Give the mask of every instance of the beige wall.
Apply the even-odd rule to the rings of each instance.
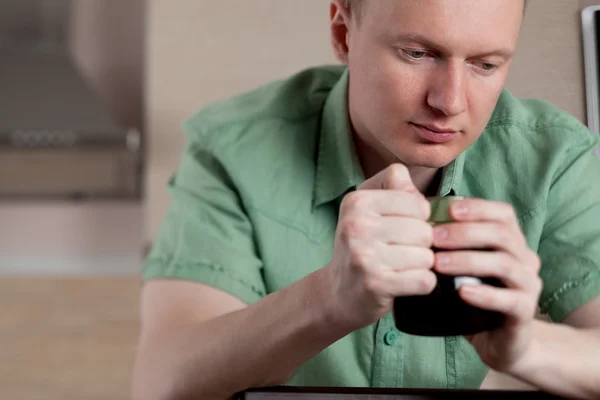
[[[518,50],[512,70],[506,86],[514,95],[529,97],[539,97],[550,101],[584,121],[585,117],[585,100],[581,33],[580,29],[579,2],[575,0],[531,0],[526,15]]]

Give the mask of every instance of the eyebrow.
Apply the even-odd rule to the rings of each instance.
[[[438,52],[448,54],[449,50],[440,45],[433,42],[425,37],[421,35],[415,34],[405,34],[397,37],[397,40],[404,41],[410,41],[419,43]],[[506,48],[502,48],[495,50],[480,54],[476,57],[481,57],[498,56],[502,57],[506,59],[510,59],[514,55],[514,51],[510,49]]]

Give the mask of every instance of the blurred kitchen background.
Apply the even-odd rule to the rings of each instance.
[[[0,398],[29,399],[128,399],[130,377],[138,331],[139,272],[144,253],[155,237],[169,203],[166,182],[177,165],[184,139],[178,127],[183,120],[207,104],[315,64],[334,63],[328,36],[328,2],[324,0],[0,0]],[[515,95],[545,98],[587,123],[586,84],[580,10],[599,1],[579,0],[531,0],[514,66],[507,85]],[[489,379],[488,385],[507,388],[524,386],[499,375]]]
[[[146,5],[144,0],[0,0],[0,344],[0,398],[29,399],[126,399],[131,366],[138,329],[139,272],[144,240],[143,188],[145,165],[144,70]]]

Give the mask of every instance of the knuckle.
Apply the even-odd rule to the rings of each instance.
[[[371,275],[365,279],[364,284],[365,291],[369,293],[375,294],[380,292],[380,290],[381,286],[380,281],[375,274]]]
[[[418,244],[424,247],[432,247],[433,243],[433,228],[430,224],[426,223],[422,223],[420,224],[421,228],[418,230],[420,231],[419,236],[419,240]]]
[[[425,249],[423,253],[423,267],[426,268],[432,268],[435,263],[435,253],[430,249]]]
[[[360,238],[368,236],[371,228],[370,226],[371,224],[366,219],[362,218],[345,218],[341,223],[340,230],[340,234],[343,240],[347,243],[352,239],[356,238]]]
[[[426,294],[431,292],[435,288],[436,282],[436,277],[432,272],[428,271],[420,275],[417,281],[417,288],[418,292]]]
[[[540,276],[536,276],[534,281],[534,285],[535,289],[536,297],[539,297],[543,289],[543,281]],[[536,301],[537,303],[537,298]]]
[[[462,223],[457,225],[448,227],[449,236],[458,242],[477,242],[481,235],[478,232],[473,223]]]
[[[430,218],[432,210],[431,207],[431,203],[425,199],[421,199],[421,201],[423,205],[422,207],[424,212],[424,219],[426,219]],[[426,225],[431,229],[431,235],[433,235],[433,227],[429,224]]]
[[[512,223],[512,222],[517,220],[517,218],[516,213],[514,209],[510,204],[506,203],[501,203],[502,205],[502,220],[506,223]]]
[[[351,264],[354,268],[361,270],[366,270],[372,262],[375,256],[375,251],[370,247],[366,246],[359,248],[352,248],[349,253]]]
[[[531,252],[530,253],[530,262],[534,269],[536,273],[540,271],[541,269],[542,264],[541,259],[537,253]]]
[[[510,230],[506,228],[501,228],[503,229],[499,229],[498,241],[497,245],[512,249],[520,249],[520,243],[517,238]]]
[[[430,249],[425,248],[421,249],[417,249],[414,251],[407,254],[405,258],[406,262],[406,268],[409,269],[413,268],[418,269],[431,269],[435,263],[435,253]]]
[[[532,299],[529,303],[528,307],[528,311],[527,313],[528,317],[534,317],[537,312],[538,308],[537,299]]]
[[[514,237],[513,239],[512,235],[506,227],[501,225],[497,232],[498,233],[497,237],[498,243],[496,244],[503,245],[509,244],[513,242],[514,242]]]
[[[517,317],[522,317],[523,315],[523,310],[524,308],[528,308],[528,304],[522,301],[519,297],[515,296],[510,300],[509,312],[510,314]]]
[[[369,196],[367,192],[361,191],[355,191],[345,196],[342,202],[340,210],[342,215],[350,214],[362,209],[366,208],[369,201]]]
[[[479,255],[474,252],[469,251],[460,256],[460,264],[463,265],[466,270],[466,272],[470,274],[474,274],[475,272],[475,266],[481,264],[479,263],[478,262],[478,256]]]
[[[502,260],[498,265],[498,271],[499,277],[503,277],[506,278],[511,281],[514,281],[515,269],[512,261],[509,256],[504,256],[503,258],[502,256]]]

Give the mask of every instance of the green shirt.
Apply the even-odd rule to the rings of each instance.
[[[326,265],[331,260],[339,206],[342,197],[365,180],[354,150],[347,108],[347,72],[343,66],[315,67],[204,109],[183,124],[188,141],[178,168],[169,182],[172,204],[144,267],[144,279],[171,278],[207,283],[251,304]],[[598,138],[574,118],[541,100],[517,100],[504,90],[483,135],[444,170],[439,195],[457,194],[507,202],[513,206],[530,247],[539,253],[543,263],[541,274],[544,284],[539,307],[555,321],[561,320],[577,307],[600,295],[600,170]],[[287,384],[313,386],[478,388],[488,371],[464,337],[428,338],[409,335],[396,331],[391,313],[374,324],[347,335],[301,366]]]

